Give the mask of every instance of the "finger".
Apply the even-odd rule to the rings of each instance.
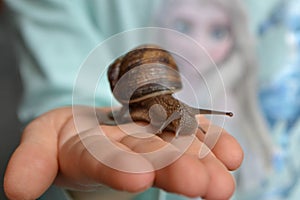
[[[204,195],[205,199],[230,199],[235,189],[235,182],[233,177],[228,171],[226,167],[211,153],[209,153],[205,157],[201,159],[201,161],[205,166],[206,169],[209,176],[209,182],[208,186],[207,193]]]
[[[199,162],[198,158],[193,156],[187,155],[183,155],[177,160],[173,163],[164,168],[161,169],[156,172],[155,186],[156,186],[170,192],[176,193],[191,197],[199,197],[199,196],[203,197],[207,192],[210,179],[206,168],[201,161]]]
[[[76,135],[62,146],[61,149],[60,160],[61,172],[58,179],[58,184],[80,189],[92,189],[99,186],[100,183],[119,190],[123,190],[131,192],[139,192],[144,190],[152,185],[154,178],[152,166],[147,160],[132,151],[127,147],[118,142],[111,139],[104,135],[99,134],[99,129],[92,129]],[[106,131],[115,132],[117,128],[115,127],[106,127]],[[81,183],[76,185],[69,183]]]
[[[214,153],[223,164],[230,170],[236,170],[241,164],[243,160],[244,156],[243,151],[241,147],[234,137],[225,132],[224,132],[220,135],[219,139],[215,145],[212,150]]]
[[[208,179],[207,185],[207,189],[206,193],[201,195],[209,199],[228,199],[232,194],[234,190],[235,186],[233,178],[224,165],[214,153],[202,142],[201,142],[196,136],[190,145],[184,153],[190,155],[199,160],[197,161],[204,165],[205,171],[207,173]],[[188,170],[192,170],[189,163]],[[197,170],[193,175],[200,173]],[[186,179],[186,171],[184,175]],[[169,136],[164,136],[167,137]],[[189,177],[192,178],[194,177]]]
[[[234,170],[238,168],[241,164],[243,159],[243,151],[241,147],[234,137],[230,135],[224,130],[212,125],[209,129],[205,135],[200,131],[197,132],[196,137],[192,140],[185,152],[192,155],[197,156],[200,158],[205,157],[211,150],[217,158],[230,170]],[[164,141],[170,142],[176,139],[173,133],[165,133],[160,136]],[[211,149],[207,148],[203,148],[203,144],[202,141],[209,144]],[[185,136],[181,136],[178,138],[187,137]]]
[[[35,199],[42,195],[52,183],[58,171],[57,154],[57,136],[55,127],[49,125],[49,118],[43,117],[36,120],[29,125],[25,130],[19,146],[13,154],[8,164],[4,179],[4,186],[6,194],[10,199]]]
[[[155,170],[156,170],[160,169],[168,165],[178,159],[181,155],[180,151],[175,147],[171,144],[166,142],[159,137],[153,134],[142,133],[138,133],[140,134],[128,135],[119,141],[133,151],[137,153],[142,156],[150,162]]]
[[[212,125],[207,119],[203,118],[201,118],[199,124],[200,122],[201,127],[206,131],[206,134],[204,134],[200,131],[197,132],[196,136],[208,146],[218,158],[229,170],[234,170],[238,168],[241,164],[244,156],[242,148],[235,138],[228,133],[227,131],[220,127],[215,125]]]
[[[203,143],[202,143],[196,136],[190,145],[186,150],[184,154],[192,156],[198,160],[203,166],[201,167],[205,169],[200,171],[206,172],[207,177],[208,175],[207,189],[205,194],[201,193],[200,192],[199,188],[191,191],[198,191],[198,194],[201,194],[209,199],[228,199],[232,194],[234,190],[235,186],[233,178],[226,168],[222,162],[218,160],[219,158],[215,156],[211,150]],[[193,179],[193,176],[199,175],[199,171],[193,172],[194,174],[190,177],[188,177],[187,171],[193,170],[192,164],[188,164],[188,170],[185,170],[184,177],[181,177],[182,179],[189,178]],[[162,137],[169,141],[174,138],[173,134],[166,134]]]
[[[122,143],[126,145],[135,152],[142,153],[142,155],[152,163],[156,170],[155,182],[154,185],[167,191],[193,197],[199,196],[203,196],[207,191],[207,187],[209,179],[205,166],[201,163],[197,157],[188,155],[184,155],[176,148],[171,145],[160,138],[156,136],[142,137],[139,135],[141,137],[128,136],[123,139]]]

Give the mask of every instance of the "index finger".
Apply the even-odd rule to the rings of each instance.
[[[200,141],[203,141],[211,150],[218,159],[230,170],[234,170],[238,168],[241,164],[243,160],[244,156],[242,148],[236,139],[226,131],[226,130],[219,126],[215,125],[212,124],[209,120],[202,116],[200,116],[199,119],[199,124],[206,132],[205,134],[199,130],[196,135]]]

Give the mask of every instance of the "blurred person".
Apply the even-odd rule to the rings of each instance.
[[[265,119],[258,102],[258,69],[259,65],[255,50],[256,45],[253,33],[250,32],[247,12],[242,1],[236,0],[220,1],[222,0],[189,0],[185,1],[175,0],[170,0],[165,2],[165,6],[162,7],[161,15],[157,15],[154,21],[163,27],[174,29],[188,35],[196,41],[204,50],[203,52],[195,51],[186,44],[177,40],[173,42],[178,44],[192,55],[196,66],[187,65],[183,63],[181,69],[188,79],[200,101],[201,106],[232,110],[236,114],[234,119],[225,121],[225,127],[240,141],[245,152],[245,159],[240,169],[235,173],[237,185],[236,199],[253,199],[260,198],[264,192],[263,186],[267,178],[272,175],[272,163],[274,158],[274,154],[278,151],[278,147],[274,144]],[[181,95],[184,100],[188,101],[192,98],[190,90],[184,90]]]

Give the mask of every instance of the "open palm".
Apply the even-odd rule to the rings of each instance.
[[[223,130],[214,148],[203,158],[199,159],[199,150],[205,146],[202,142],[205,135],[199,131],[189,147],[182,154],[176,146],[167,151],[157,151],[160,149],[170,143],[175,134],[164,133],[159,136],[155,135],[144,137],[137,137],[126,133],[116,126],[100,126],[78,133],[75,125],[71,106],[51,111],[35,119],[25,129],[20,144],[9,161],[4,180],[5,192],[10,199],[36,199],[45,192],[50,185],[54,183],[65,188],[87,190],[96,189],[105,185],[115,189],[133,192],[141,192],[152,186],[164,189],[164,190],[192,197],[200,196],[209,199],[228,199],[232,194],[235,187],[233,178],[229,171],[239,167],[243,158],[243,152],[235,139],[224,130],[217,127],[208,130]],[[156,167],[159,159],[173,155],[180,155],[179,157],[169,164],[160,168]],[[126,168],[137,167],[144,170],[137,172],[130,170],[121,170],[106,163],[113,163]],[[100,152],[107,152],[102,156],[106,162],[100,162],[90,149]],[[201,116],[200,125],[206,130],[210,122]],[[150,159],[144,156],[147,152],[157,152],[157,159]],[[124,151],[116,151],[107,148],[107,140],[114,146]],[[95,130],[100,128],[106,133],[100,137]],[[82,116],[83,121],[89,116]]]

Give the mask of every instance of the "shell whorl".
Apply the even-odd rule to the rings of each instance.
[[[181,89],[182,85],[180,76],[176,62],[169,52],[155,45],[142,45],[130,51],[126,54],[118,58],[109,66],[108,73],[108,77],[113,94],[118,101],[122,103],[131,102],[136,102],[155,96],[163,94],[171,94]]]

